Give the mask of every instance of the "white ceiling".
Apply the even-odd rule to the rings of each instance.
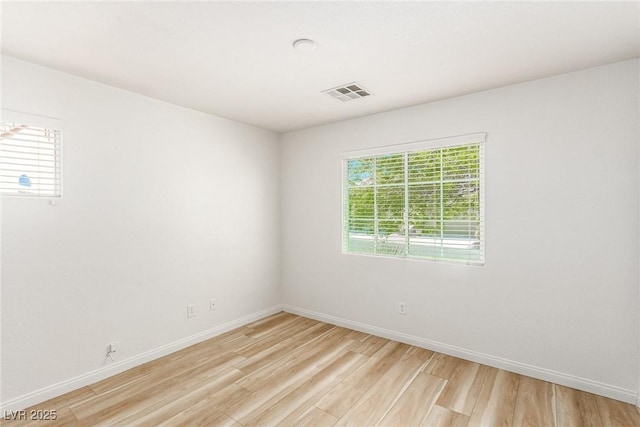
[[[172,103],[279,132],[292,130],[422,103],[640,56],[640,3],[636,2],[253,2],[2,2],[2,53]],[[374,95],[343,103],[320,91],[356,80]],[[299,52],[290,47],[296,38],[311,38],[319,44],[313,52]]]

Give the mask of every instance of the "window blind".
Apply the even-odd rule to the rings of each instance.
[[[403,152],[401,146],[392,146],[385,155],[383,148],[374,150],[375,154],[347,155],[344,161],[344,218],[343,249],[345,253],[364,254],[464,262],[474,264],[484,264],[483,169],[484,134],[476,134],[468,137],[417,144],[409,144]]]
[[[48,197],[61,197],[61,130],[36,127],[24,124],[3,121],[0,125],[0,191],[2,195],[15,196]]]

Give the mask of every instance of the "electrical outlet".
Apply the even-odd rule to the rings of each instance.
[[[106,356],[112,360],[110,361],[116,362],[115,355],[119,347],[119,343],[117,342],[113,342],[108,345],[107,352]]]
[[[215,299],[210,299],[210,311],[213,311],[217,309],[217,300]]]
[[[406,303],[402,302],[400,302],[398,307],[399,311],[400,314],[405,315],[406,315]]]
[[[195,305],[192,304],[187,306],[187,318],[191,318],[195,316],[196,314],[195,309]]]

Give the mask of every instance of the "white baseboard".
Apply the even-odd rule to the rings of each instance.
[[[456,357],[527,376],[592,393],[628,403],[635,404],[640,403],[640,396],[634,391],[563,373],[518,362],[430,340],[334,316],[316,312],[290,305],[283,305],[282,309],[287,312],[321,321],[412,345]]]
[[[594,381],[485,354],[398,332],[289,305],[277,305],[270,308],[254,313],[146,352],[61,382],[0,403],[0,412],[20,410],[88,385],[192,345],[276,313],[283,310],[295,314],[332,324],[352,329],[468,360],[592,393],[640,406],[640,394],[634,391]]]
[[[0,402],[0,413],[21,410],[34,405],[96,382],[145,363],[221,334],[276,313],[282,311],[280,304],[267,309],[256,312],[171,343],[95,370],[86,373],[76,377],[51,385],[4,402]]]

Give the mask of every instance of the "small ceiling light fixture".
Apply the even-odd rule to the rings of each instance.
[[[302,38],[304,39],[298,39],[293,42],[293,46],[296,50],[303,51],[310,51],[315,50],[316,46],[317,46],[316,42],[310,39],[306,39]]]

